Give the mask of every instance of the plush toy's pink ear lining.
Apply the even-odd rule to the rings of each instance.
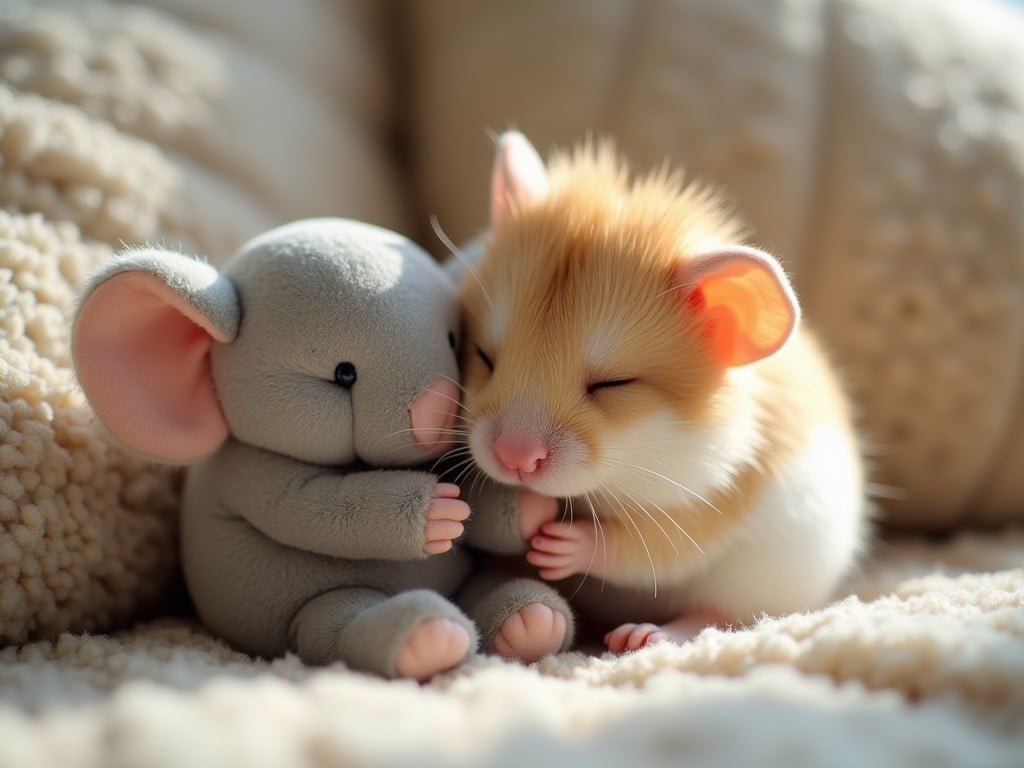
[[[161,280],[144,271],[126,271],[114,275],[88,295],[79,310],[74,327],[73,351],[78,378],[97,416],[116,437],[135,450],[161,460],[185,464],[202,457],[217,449],[228,436],[228,427],[219,404],[210,368],[209,351],[214,340],[224,341],[206,317]]]

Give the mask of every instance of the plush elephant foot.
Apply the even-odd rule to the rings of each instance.
[[[343,588],[320,595],[304,605],[293,620],[290,633],[295,651],[304,662],[311,664],[326,664],[339,660],[354,669],[391,678],[398,677],[423,681],[468,659],[476,650],[478,638],[475,626],[458,608],[438,593],[426,589],[411,590],[391,596],[366,588]]]
[[[610,651],[615,652],[635,651],[648,646],[663,642],[682,644],[690,641],[708,627],[726,627],[729,623],[727,617],[716,611],[709,609],[694,609],[683,614],[670,622],[660,625],[649,623],[628,623],[621,625],[605,635],[604,642]]]
[[[397,677],[417,680],[423,682],[439,673],[457,667],[470,653],[471,637],[465,628],[451,619],[438,618],[424,621],[412,631],[398,655],[395,666],[395,673]]]
[[[530,603],[505,619],[492,641],[492,647],[499,656],[528,663],[532,663],[547,655],[557,653],[562,649],[566,639],[567,627],[565,615],[542,603]]]
[[[536,579],[528,578],[509,578],[498,572],[477,574],[460,596],[461,604],[480,630],[483,652],[531,663],[546,655],[566,651],[571,646],[575,631],[575,620],[568,603],[553,587]]]

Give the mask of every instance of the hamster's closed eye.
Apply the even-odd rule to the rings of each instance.
[[[490,372],[494,372],[494,363],[491,357],[486,354],[479,346],[476,346],[476,353],[479,358],[484,364]]]
[[[636,376],[631,378],[625,378],[606,380],[596,382],[588,384],[586,388],[588,395],[593,395],[600,390],[614,388],[623,387],[637,382]]]

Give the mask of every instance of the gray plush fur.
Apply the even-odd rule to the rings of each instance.
[[[518,489],[500,484],[481,474],[468,483],[462,495],[476,513],[465,523],[465,542],[481,551],[498,555],[523,555],[529,550],[528,544],[522,537],[518,511]]]
[[[231,344],[216,346],[211,359],[219,396],[233,435],[241,441],[305,461],[337,465],[360,461],[377,466],[405,466],[423,461],[424,453],[409,434],[408,407],[418,394],[440,377],[458,381],[457,361],[448,341],[449,332],[458,333],[459,323],[453,287],[431,259],[406,238],[372,226],[349,221],[324,219],[303,221],[280,227],[249,242],[223,269],[237,289],[243,313],[237,338]],[[359,383],[345,394],[332,381],[335,365],[342,361],[355,362]]]
[[[210,356],[217,394],[232,434],[221,448],[189,469],[183,502],[182,551],[186,582],[203,622],[239,649],[269,657],[292,651],[311,664],[341,660],[354,667],[386,676],[394,675],[397,656],[410,632],[425,619],[447,617],[467,628],[475,648],[477,629],[448,599],[468,578],[470,559],[460,550],[429,557],[424,554],[425,515],[438,479],[423,463],[430,455],[410,436],[408,410],[415,397],[439,378],[458,379],[457,362],[448,335],[459,331],[455,289],[437,265],[411,242],[390,232],[351,221],[325,219],[296,222],[251,240],[219,273],[207,264],[172,252],[131,251],[99,273],[86,291],[81,306],[92,300],[96,286],[127,269],[149,271],[199,310],[230,341],[213,345]],[[350,390],[333,382],[335,366],[343,360],[356,364],[358,379]]]

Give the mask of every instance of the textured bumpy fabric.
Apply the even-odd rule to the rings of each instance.
[[[0,646],[0,766],[443,765],[462,758],[500,767],[547,761],[559,765],[1021,765],[1024,681],[1024,354],[1024,18],[994,0],[635,0],[480,2],[472,0],[153,0],[149,3],[6,0],[0,14]],[[68,364],[68,320],[83,279],[122,246],[153,241],[221,261],[247,237],[290,219],[324,214],[355,217],[418,236],[440,253],[428,216],[461,242],[485,224],[492,131],[518,126],[544,151],[571,146],[588,132],[612,135],[637,169],[670,161],[721,185],[751,227],[754,241],[781,256],[849,382],[869,436],[888,523],[911,530],[1015,522],[991,534],[965,533],[948,540],[879,542],[861,572],[832,606],[732,633],[708,632],[687,648],[661,646],[623,657],[561,653],[529,668],[483,658],[424,687],[365,678],[341,667],[306,669],[293,657],[267,662],[235,653],[188,620],[164,618],[104,637],[158,611],[179,580],[176,548],[179,475],[125,455],[92,419]]]
[[[49,636],[68,628],[99,630],[131,620],[143,607],[153,608],[166,594],[175,577],[177,495],[173,477],[121,452],[97,431],[70,370],[67,321],[78,285],[110,252],[106,246],[82,244],[71,225],[50,226],[37,213],[23,218],[0,212],[0,460],[3,464],[0,497],[0,643],[22,642],[30,637]]]

